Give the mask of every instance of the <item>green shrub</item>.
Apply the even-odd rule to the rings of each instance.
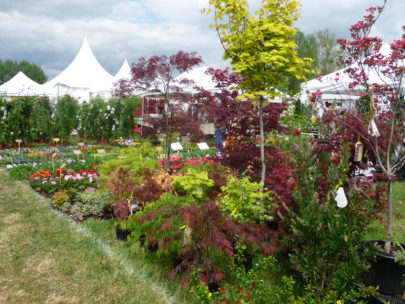
[[[173,188],[178,192],[185,192],[189,196],[193,197],[200,201],[208,200],[207,191],[210,187],[214,185],[214,181],[208,178],[208,173],[205,171],[194,170],[193,168],[188,168],[187,173],[183,176],[176,176],[172,183]]]
[[[233,218],[241,222],[260,222],[269,221],[273,219],[271,208],[275,205],[271,198],[271,192],[262,192],[263,183],[256,183],[250,181],[249,177],[238,178],[232,176],[228,176],[226,185],[221,187],[222,193],[222,197],[218,203],[220,210],[228,214]]]
[[[79,106],[77,101],[73,97],[66,95],[60,99],[57,103],[55,108],[54,119],[55,124],[54,127],[54,137],[56,135],[60,138],[62,142],[66,142],[72,132],[73,129],[77,128],[78,124],[78,120],[77,115],[79,111]]]
[[[11,178],[15,180],[20,180],[20,181],[24,180],[28,180],[31,175],[35,172],[37,167],[33,167],[32,165],[28,164],[24,165],[19,165],[10,169],[9,172]]]
[[[367,195],[358,182],[347,179],[349,153],[347,145],[342,148],[339,163],[331,162],[328,167],[321,166],[312,152],[308,145],[297,146],[294,156],[296,169],[293,173],[292,192],[296,206],[289,208],[285,207],[287,215],[283,216],[285,225],[290,228],[291,236],[284,241],[294,250],[290,256],[291,262],[301,275],[305,282],[315,289],[320,299],[334,291],[338,297],[352,289],[360,274],[366,266],[365,261],[360,259],[358,252],[361,241],[369,221],[375,202]],[[347,206],[339,208],[335,200],[336,190],[340,187],[344,187],[348,202]]]
[[[59,209],[61,208],[63,204],[68,203],[70,200],[70,198],[68,194],[64,191],[64,192],[61,191],[56,193],[55,194],[52,198],[52,202],[55,207]]]
[[[77,192],[74,203],[63,203],[61,206],[63,211],[69,211],[71,216],[80,220],[83,220],[85,216],[102,216],[103,212],[107,210],[109,206],[109,202],[111,198],[110,194],[104,192],[96,191]]]
[[[100,166],[99,170],[100,176],[98,180],[98,184],[101,189],[106,189],[106,183],[110,174],[118,168],[122,168],[132,173],[137,173],[143,169],[148,169],[153,170],[159,168],[159,163],[156,157],[156,152],[148,141],[144,143],[142,143],[140,147],[131,147],[119,149],[118,154],[119,152],[118,158],[111,159],[104,161],[102,166]],[[141,180],[139,178],[138,182]]]

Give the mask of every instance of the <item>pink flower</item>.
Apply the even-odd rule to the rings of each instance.
[[[300,135],[301,132],[300,129],[297,129],[293,131],[292,135],[295,136]]]
[[[54,185],[57,183],[54,181],[52,181],[51,184]]]

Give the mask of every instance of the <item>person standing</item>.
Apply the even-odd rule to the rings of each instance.
[[[214,119],[215,139],[215,141],[217,152],[221,152],[224,148],[225,137],[226,131],[226,125],[225,116],[223,115],[221,110],[219,110],[215,116]],[[218,97],[214,97],[214,102],[219,109],[222,107],[222,102]]]

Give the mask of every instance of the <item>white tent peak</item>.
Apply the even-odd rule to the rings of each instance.
[[[20,70],[15,76],[5,83],[0,86],[0,93],[4,93],[10,96],[15,95],[19,96],[24,95],[39,95],[43,93],[42,86],[28,77]]]
[[[125,59],[119,70],[114,77],[114,82],[116,82],[122,79],[129,80],[131,79],[131,69],[127,61],[127,59]]]
[[[77,55],[67,68],[49,82],[44,85],[47,87],[53,87],[59,85],[74,88],[85,88],[91,90],[105,90],[106,88],[110,88],[114,77],[103,68],[94,55],[86,38],[85,37]]]
[[[198,67],[186,72],[184,72],[179,75],[175,78],[176,81],[180,81],[183,79],[193,80],[194,84],[190,86],[184,88],[185,91],[190,91],[188,92],[193,93],[197,91],[194,89],[194,86],[198,86],[204,88],[205,90],[212,91],[218,90],[216,87],[216,83],[212,80],[212,76],[207,74],[206,73],[206,72],[209,67],[204,66],[206,67]]]

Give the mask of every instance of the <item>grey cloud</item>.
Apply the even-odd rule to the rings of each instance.
[[[222,60],[223,52],[215,32],[209,29],[210,16],[202,15],[199,10],[208,5],[208,0],[140,0],[136,1],[124,0],[46,0],[39,1],[25,0],[1,0],[0,5],[0,41],[0,59],[27,60],[38,64],[43,67],[49,78],[53,77],[70,63],[78,51],[84,38],[88,38],[90,45],[98,60],[110,73],[115,74],[126,57],[130,64],[140,57],[165,54],[169,55],[181,50],[198,52],[208,65],[223,67],[228,64]],[[302,18],[297,26],[306,33],[312,33],[321,29],[329,28],[340,37],[348,37],[348,27],[363,16],[365,8],[371,5],[376,5],[382,1],[374,0],[303,0]],[[404,0],[390,0],[382,17],[377,24],[376,31],[388,39],[399,37],[400,27],[403,23]],[[252,9],[259,4],[260,0],[252,0]]]

